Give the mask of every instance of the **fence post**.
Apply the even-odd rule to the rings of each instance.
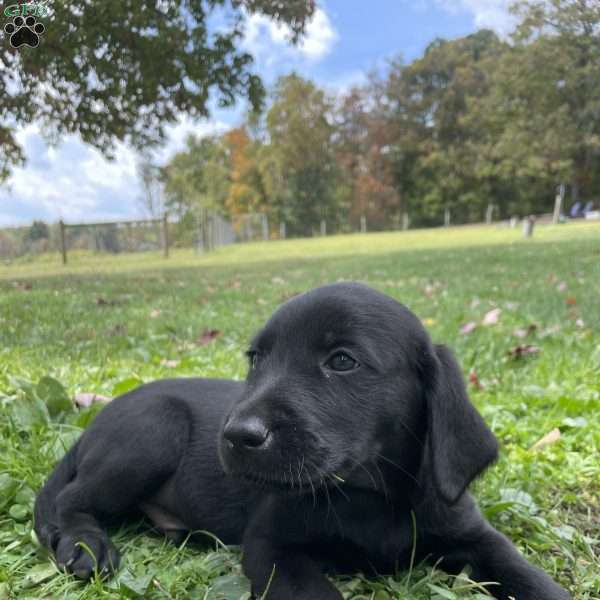
[[[323,237],[327,235],[327,225],[325,220],[321,220],[320,225],[320,233]]]
[[[169,244],[168,221],[168,212],[165,212],[163,216],[163,250],[165,258],[169,258]]]
[[[402,230],[405,231],[409,229],[410,222],[410,218],[409,217],[408,212],[404,212],[402,216]]]
[[[287,222],[283,221],[279,223],[281,224],[280,225],[279,229],[280,229],[279,235],[280,239],[285,239],[286,237],[286,223]]]
[[[449,208],[445,208],[444,215],[444,225],[445,227],[449,227],[451,223],[451,215],[450,210]]]
[[[530,215],[524,219],[523,234],[525,238],[531,238],[533,235],[536,219],[535,215]]]
[[[268,217],[265,213],[262,216],[262,236],[264,241],[268,241],[269,239],[269,232]]]
[[[552,219],[553,224],[558,224],[560,219],[561,212],[565,194],[565,185],[561,184],[558,188],[557,193],[555,200],[555,205],[553,215],[553,221]]]
[[[493,220],[494,205],[491,202],[487,207],[485,221],[487,225],[491,225]]]
[[[367,231],[367,223],[366,216],[362,215],[360,219],[360,229],[361,233],[366,233]]]
[[[66,242],[65,229],[65,225],[62,219],[59,221],[60,229],[60,238],[62,258],[63,265],[67,265],[67,253]]]

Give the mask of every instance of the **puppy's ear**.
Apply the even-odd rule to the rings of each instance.
[[[496,459],[498,448],[497,440],[473,405],[469,400],[461,370],[450,350],[444,346],[437,345],[430,348],[422,366],[422,374],[427,406],[427,436],[420,476],[432,479],[436,489],[445,501],[453,504],[461,496],[471,481]]]

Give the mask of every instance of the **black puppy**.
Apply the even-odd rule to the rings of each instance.
[[[53,551],[58,565],[82,578],[117,568],[118,554],[101,523],[139,507],[174,539],[187,530],[209,530],[226,543],[244,544],[243,565],[255,595],[275,600],[340,600],[342,596],[324,575],[323,570],[392,572],[398,565],[408,565],[414,548],[417,560],[428,557],[452,573],[469,563],[474,580],[499,583],[489,589],[498,598],[524,600],[567,600],[571,596],[542,571],[528,563],[505,537],[488,525],[465,488],[497,457],[497,441],[468,399],[459,367],[446,347],[433,345],[418,319],[405,307],[385,295],[359,284],[332,284],[298,296],[281,307],[254,340],[249,350],[250,368],[246,382],[198,379],[165,380],[145,385],[117,399],[105,408],[56,468],[36,500],[35,528],[40,540]]]

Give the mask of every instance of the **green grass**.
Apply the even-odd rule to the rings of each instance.
[[[161,377],[198,375],[243,378],[246,369],[243,351],[248,340],[281,302],[296,292],[339,279],[359,279],[399,299],[420,316],[436,340],[453,346],[467,375],[475,372],[484,389],[470,384],[471,396],[502,443],[501,461],[473,487],[485,513],[529,558],[567,586],[578,600],[600,599],[600,426],[600,225],[581,224],[538,228],[534,240],[523,240],[518,230],[476,227],[338,237],[234,246],[203,257],[177,250],[168,262],[156,255],[109,256],[74,255],[66,270],[55,256],[0,266],[0,598],[92,599],[99,598],[206,599],[242,598],[248,585],[239,572],[239,550],[218,548],[207,553],[190,544],[175,548],[141,522],[112,533],[123,554],[123,568],[114,580],[85,585],[59,573],[32,537],[31,510],[34,496],[54,464],[93,415],[93,411],[72,411],[66,398],[87,390],[111,396],[146,381]],[[337,581],[347,599],[380,599],[477,598],[479,593],[464,579],[454,579],[420,564],[412,572],[370,581],[360,577]],[[460,335],[460,327],[497,307],[503,309],[498,324]],[[561,432],[560,440],[535,452],[529,447],[557,426]],[[541,352],[515,360],[507,354],[519,344],[535,344]],[[222,332],[216,340],[203,346],[198,339],[206,328]],[[536,325],[527,338],[519,339],[513,332]]]

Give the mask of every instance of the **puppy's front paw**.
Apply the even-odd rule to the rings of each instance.
[[[60,569],[72,574],[81,579],[89,579],[97,573],[101,576],[106,576],[115,572],[119,564],[119,553],[108,537],[102,532],[96,531],[92,532],[78,532],[63,534],[60,539],[55,552],[57,564]]]

